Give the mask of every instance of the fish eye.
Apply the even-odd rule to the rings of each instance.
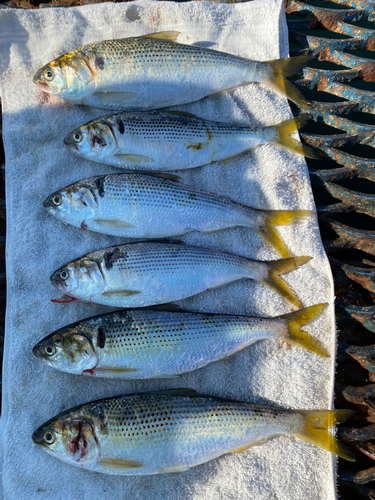
[[[64,270],[61,271],[59,275],[62,280],[66,280],[68,278],[69,274],[69,272],[68,271],[64,269]]]
[[[47,431],[46,431],[43,437],[43,440],[48,444],[53,444],[55,440],[55,435],[53,431],[49,430]]]
[[[73,134],[73,138],[74,142],[79,143],[82,139],[83,137],[81,132],[76,132]]]
[[[47,81],[51,81],[53,80],[55,75],[53,70],[50,68],[49,68],[45,70],[44,76]]]
[[[52,199],[53,204],[56,206],[57,206],[61,205],[62,201],[62,197],[59,195],[55,195]]]
[[[56,349],[55,346],[51,345],[47,345],[45,348],[45,352],[48,356],[52,356],[56,353]]]

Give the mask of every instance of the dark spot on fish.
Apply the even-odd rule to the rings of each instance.
[[[97,144],[103,147],[107,145],[105,139],[100,136],[96,135],[93,135],[92,140],[92,145],[94,148],[96,143]]]
[[[104,327],[99,327],[98,331],[97,342],[97,346],[100,348],[104,348],[106,340],[106,332]]]
[[[100,69],[104,69],[105,64],[103,58],[98,55],[96,55],[95,58],[95,62],[96,66]]]
[[[125,129],[123,121],[119,118],[117,119],[118,129],[120,133],[120,134],[124,134]]]
[[[110,270],[113,266],[113,263],[118,259],[121,257],[125,257],[124,256],[118,248],[115,251],[111,252],[107,252],[104,257],[105,265],[106,269]]]
[[[104,177],[98,177],[95,181],[96,188],[98,189],[98,192],[101,197],[103,197],[105,196],[104,185]]]
[[[194,200],[198,199],[197,198],[197,197],[195,193],[190,193],[189,195],[189,199]]]

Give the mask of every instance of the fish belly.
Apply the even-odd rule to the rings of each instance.
[[[181,245],[165,249],[161,254],[160,251],[153,252],[151,248],[147,248],[146,253],[142,251],[142,243],[138,249],[128,257],[126,264],[122,261],[114,263],[110,268],[104,270],[107,286],[103,293],[91,296],[91,301],[107,305],[122,307],[141,307],[171,302],[192,296],[205,290],[238,280],[245,277],[256,277],[258,270],[265,264],[252,262],[250,269],[247,259],[227,254],[211,252],[209,250]]]

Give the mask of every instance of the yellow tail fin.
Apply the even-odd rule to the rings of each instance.
[[[302,107],[311,109],[312,104],[305,100],[302,94],[298,91],[296,87],[287,80],[286,77],[295,75],[305,65],[307,61],[311,60],[312,56],[298,56],[296,57],[279,59],[271,61],[267,61],[272,69],[271,75],[269,79],[265,80],[266,83],[277,91],[284,95],[289,99]]]
[[[267,278],[263,279],[263,283],[270,288],[297,307],[302,308],[303,306],[296,294],[291,288],[280,276],[288,273],[298,268],[313,258],[304,256],[302,257],[295,257],[274,261],[267,262],[269,269],[269,273]]]
[[[261,237],[262,237],[271,245],[285,258],[292,257],[293,255],[285,244],[281,236],[275,227],[279,225],[287,225],[300,220],[303,220],[314,214],[314,212],[305,210],[296,210],[292,211],[286,210],[262,210],[266,217],[265,225],[255,229]]]
[[[334,424],[343,422],[349,418],[355,413],[351,410],[315,410],[311,411],[305,410],[298,410],[298,413],[302,414],[304,421],[304,427],[297,432],[294,433],[295,436],[303,440],[311,443],[349,461],[355,461],[355,459],[349,450],[329,432],[326,430],[334,425]]]
[[[303,348],[325,357],[331,357],[327,351],[318,340],[314,339],[311,335],[302,329],[302,327],[310,323],[324,311],[328,305],[327,303],[321,303],[281,316],[281,318],[287,322],[288,332],[289,336],[285,337],[285,341],[293,345],[299,346]]]
[[[270,136],[270,143],[285,150],[300,154],[313,159],[320,159],[314,152],[313,149],[290,137],[290,135],[294,133],[308,120],[309,116],[307,115],[300,115],[270,127],[267,127],[272,134],[272,139]]]

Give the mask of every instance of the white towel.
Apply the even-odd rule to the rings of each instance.
[[[1,478],[5,498],[34,500],[153,499],[173,500],[246,499],[324,500],[335,498],[334,460],[329,453],[292,437],[280,437],[240,454],[227,455],[183,473],[145,477],[116,477],[93,473],[73,467],[50,456],[32,442],[31,435],[38,426],[62,410],[97,398],[145,390],[174,387],[190,387],[207,394],[300,409],[331,408],[333,392],[335,331],[333,305],[333,284],[329,266],[321,241],[316,218],[279,230],[294,254],[314,256],[313,260],[286,278],[306,306],[328,301],[330,305],[326,312],[307,329],[333,354],[330,359],[274,341],[262,341],[224,362],[218,362],[176,380],[130,382],[108,381],[64,374],[46,366],[32,355],[32,346],[50,332],[74,321],[110,310],[94,303],[52,304],[49,299],[58,295],[49,282],[49,275],[63,264],[90,251],[123,242],[120,238],[108,237],[62,224],[43,210],[42,202],[52,192],[84,177],[117,171],[76,157],[64,149],[62,141],[68,132],[92,118],[103,115],[105,111],[76,106],[39,92],[31,80],[37,69],[66,51],[91,42],[168,30],[180,30],[179,43],[216,42],[215,49],[253,59],[268,60],[287,56],[287,33],[282,0],[268,0],[236,5],[227,5],[202,2],[179,3],[146,1],[117,4],[108,3],[68,9],[10,10],[0,12],[1,93],[3,110],[3,130],[6,158],[7,227],[7,303],[1,428],[3,461]],[[264,144],[228,164],[215,164],[179,173],[184,182],[256,207],[279,209],[315,209],[304,158]],[[292,116],[287,100],[263,85],[250,84],[214,100],[210,98],[178,108],[208,119],[270,126]],[[291,305],[260,284],[245,280],[180,302],[184,307],[192,310],[272,316],[292,311]],[[185,242],[215,248],[256,259],[278,259],[279,255],[247,228],[237,228],[210,235],[192,234],[183,238]]]

